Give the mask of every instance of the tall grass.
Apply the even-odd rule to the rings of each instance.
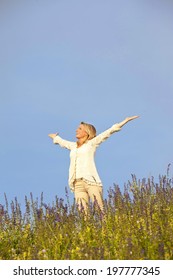
[[[17,199],[17,198],[9,204],[6,197],[6,205],[0,205],[0,259],[23,260],[32,260],[41,259],[45,260],[66,259],[101,260],[99,259],[140,260],[168,260],[173,259],[173,179],[170,179],[167,171],[167,175],[159,176],[159,182],[155,183],[153,177],[146,179],[138,180],[133,174],[131,180],[124,187],[123,193],[117,184],[109,189],[107,197],[104,202],[105,208],[104,216],[94,205],[90,205],[89,214],[87,218],[82,211],[79,212],[77,206],[69,203],[67,194],[67,202],[55,196],[55,200],[50,206],[45,203],[42,194],[40,201],[34,200],[32,194],[29,199],[25,197],[25,210],[23,214]]]

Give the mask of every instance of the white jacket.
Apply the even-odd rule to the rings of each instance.
[[[77,179],[83,178],[83,179],[88,181],[92,184],[95,184],[102,185],[102,183],[98,174],[95,164],[94,158],[95,152],[97,147],[115,132],[117,132],[121,129],[118,123],[112,126],[112,127],[101,133],[92,139],[88,141],[78,148],[76,142],[73,142],[62,139],[58,134],[53,140],[54,144],[58,144],[62,147],[71,150],[70,155],[69,179],[69,184],[71,191],[74,191],[74,180]]]

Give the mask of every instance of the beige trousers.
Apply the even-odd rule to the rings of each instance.
[[[83,208],[85,212],[87,212],[89,201],[90,198],[92,201],[92,202],[96,201],[96,203],[99,207],[102,212],[103,210],[103,197],[102,199],[103,192],[102,187],[97,185],[91,185],[87,184],[84,180],[80,179],[77,179],[75,183],[75,189],[74,191],[76,203],[77,203],[80,210]]]

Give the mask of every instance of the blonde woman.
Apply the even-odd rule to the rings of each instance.
[[[76,131],[76,135],[77,141],[73,142],[62,139],[58,134],[49,134],[49,137],[53,139],[53,144],[58,144],[62,147],[70,150],[70,157],[69,180],[69,185],[72,192],[74,192],[76,203],[78,204],[79,208],[83,207],[85,212],[87,212],[88,203],[90,198],[93,202],[95,201],[102,211],[104,210],[103,203],[103,190],[102,183],[99,176],[95,165],[94,158],[95,152],[97,147],[109,137],[114,133],[120,131],[123,126],[130,121],[139,117],[137,116],[128,117],[121,122],[115,124],[110,128],[101,133],[96,136],[96,130],[94,126],[90,124],[82,122],[80,124]]]

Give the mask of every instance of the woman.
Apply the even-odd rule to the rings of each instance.
[[[58,134],[49,134],[49,137],[53,139],[53,144],[58,144],[62,147],[70,150],[70,157],[69,180],[69,184],[70,188],[74,193],[76,202],[79,206],[79,208],[83,207],[85,212],[87,211],[87,207],[90,199],[94,202],[94,200],[103,212],[103,200],[102,196],[103,190],[102,183],[99,176],[95,165],[94,158],[95,152],[97,147],[115,132],[118,132],[125,124],[134,119],[138,118],[138,116],[133,116],[131,117],[127,117],[126,119],[119,123],[114,124],[113,126],[100,134],[96,136],[96,130],[93,125],[82,122],[76,130],[76,134],[77,142],[73,142],[62,139]]]

